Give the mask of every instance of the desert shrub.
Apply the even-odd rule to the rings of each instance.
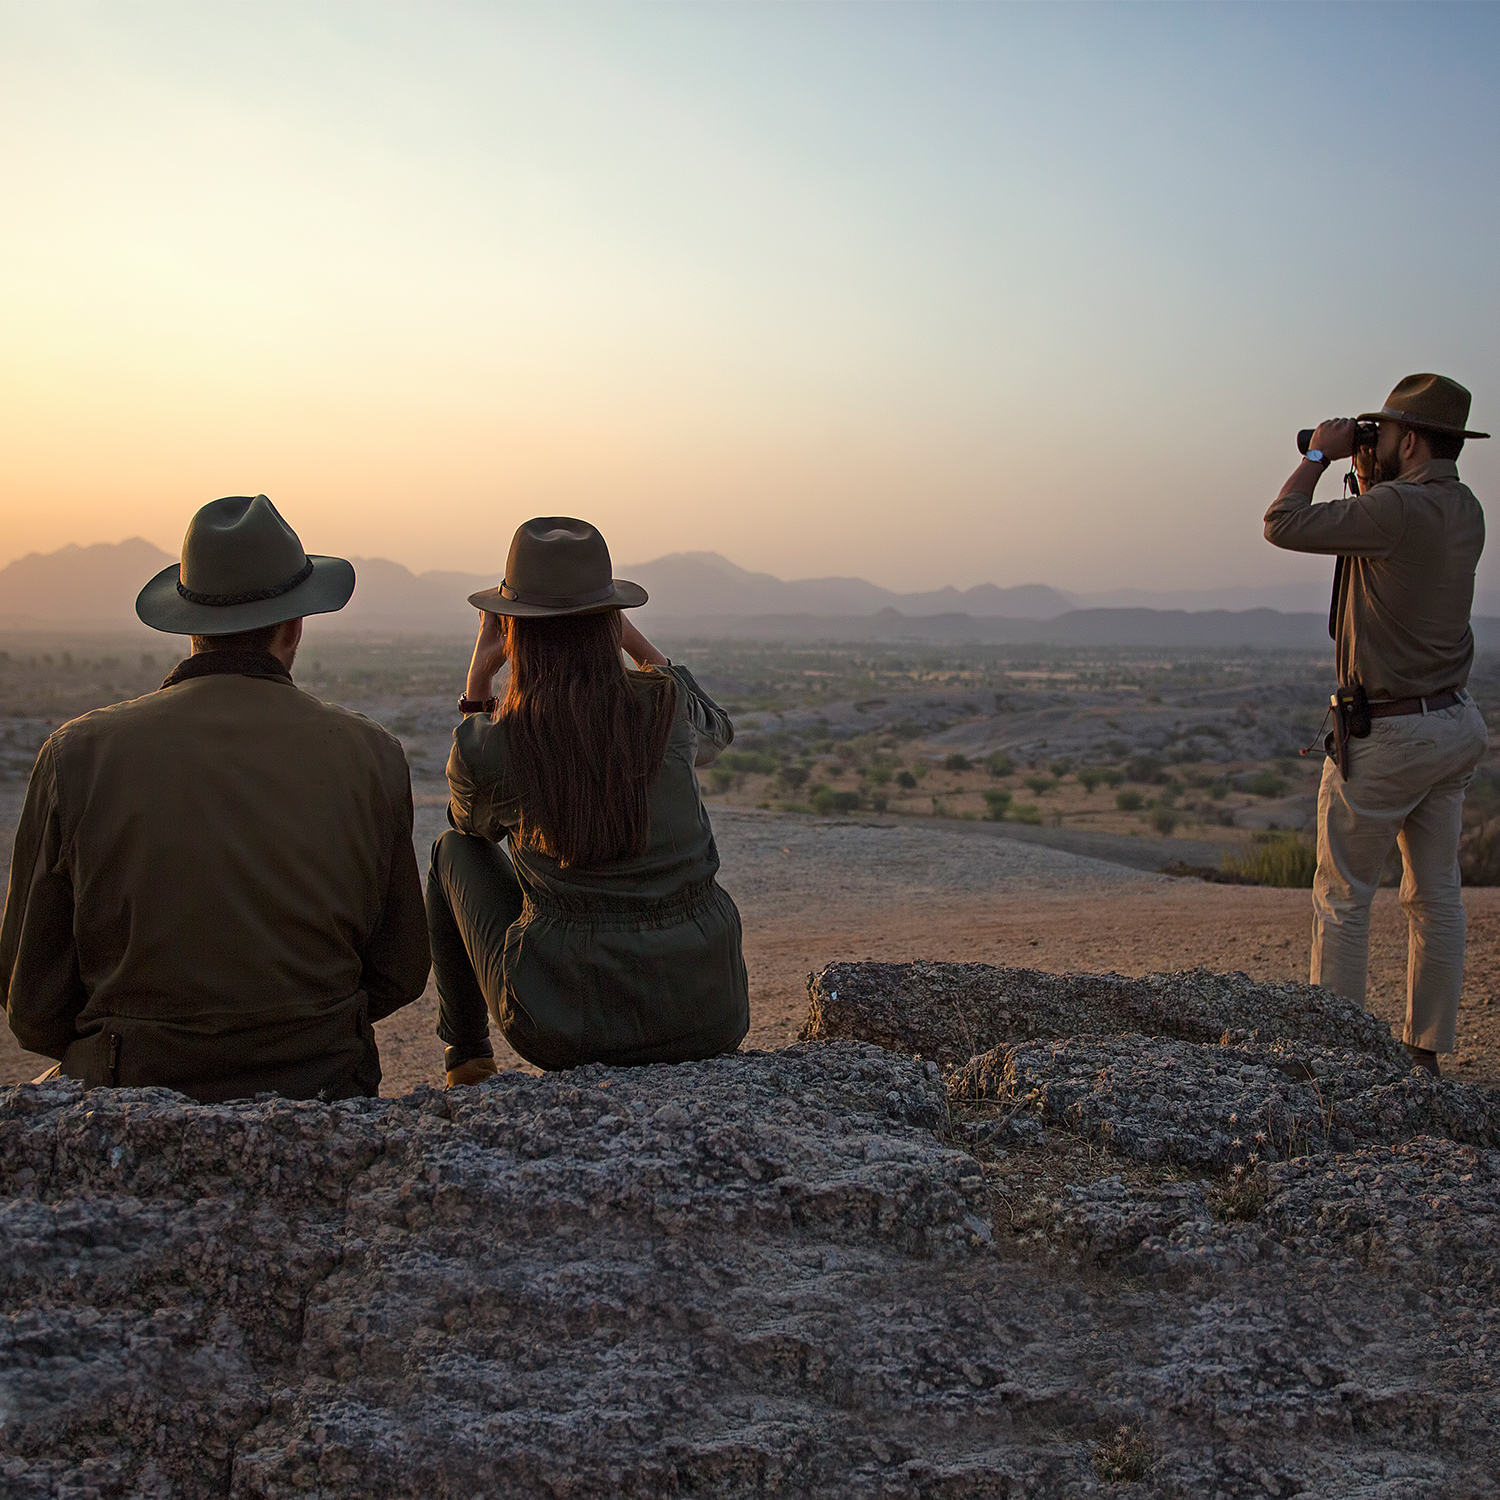
[[[833,792],[833,811],[837,813],[848,813],[856,811],[861,807],[862,799],[860,792],[848,791]]]
[[[1126,812],[1135,812],[1141,810],[1145,804],[1145,799],[1140,793],[1132,791],[1121,791],[1116,794],[1116,806],[1118,810]]]
[[[1500,886],[1500,818],[1492,818],[1465,829],[1459,848],[1459,863],[1462,883],[1466,886]]]
[[[1119,786],[1125,779],[1124,772],[1117,767],[1106,767],[1100,771],[1101,778],[1106,785],[1112,788]]]
[[[1241,855],[1225,855],[1222,866],[1226,872],[1242,876],[1262,885],[1289,888],[1311,888],[1316,867],[1316,847],[1292,833],[1272,833],[1257,836],[1250,850]]]
[[[1019,823],[1040,826],[1043,820],[1040,809],[1034,804],[1014,803],[1011,808],[1011,815],[1013,820]]]
[[[898,737],[909,740],[919,738],[923,732],[922,728],[914,719],[908,718],[893,726],[891,732]]]
[[[1153,754],[1142,754],[1131,757],[1127,762],[1125,768],[1125,779],[1142,784],[1158,784],[1166,780],[1166,776],[1161,759]]]
[[[821,784],[814,787],[809,796],[809,804],[815,812],[821,815],[829,815],[834,809],[836,795],[831,787]]]
[[[876,812],[886,812],[889,802],[888,796],[884,791],[875,793],[870,797],[871,805]]]
[[[810,774],[807,767],[789,763],[778,770],[778,778],[783,786],[789,791],[796,791],[807,783]]]
[[[1050,768],[1053,774],[1060,778],[1065,776],[1073,770],[1073,762],[1071,758],[1064,756],[1053,760]]]
[[[745,750],[728,750],[719,756],[717,764],[727,770],[740,773],[773,774],[778,770],[778,761],[769,751]]]
[[[720,794],[725,793],[730,790],[735,780],[735,772],[716,767],[711,772],[711,779],[713,791]]]
[[[1221,801],[1226,797],[1229,789],[1227,781],[1220,779],[1211,782],[1208,787],[1208,794],[1214,801]]]
[[[1121,1425],[1113,1435],[1096,1446],[1093,1457],[1093,1465],[1097,1476],[1107,1484],[1138,1483],[1150,1475],[1155,1465],[1156,1451],[1154,1440],[1144,1428]]]
[[[1083,787],[1087,795],[1091,795],[1104,778],[1104,773],[1096,768],[1086,768],[1079,771],[1076,778]]]
[[[1051,792],[1057,785],[1057,778],[1053,776],[1044,774],[1031,774],[1024,779],[1024,785],[1038,795],[1044,795]]]
[[[1286,780],[1267,770],[1246,779],[1242,784],[1245,791],[1258,796],[1267,797],[1279,797],[1285,793],[1289,784]]]
[[[1002,821],[1012,800],[1012,792],[1002,789],[986,789],[982,795],[987,806],[986,819],[992,821]]]
[[[947,755],[944,764],[944,769],[953,772],[963,772],[971,769],[971,763],[965,754],[955,752]]]
[[[1172,808],[1165,806],[1158,806],[1153,812],[1151,818],[1151,826],[1164,837],[1170,835],[1178,825],[1179,815]]]
[[[895,777],[896,783],[901,787],[909,790],[915,788],[918,780],[910,770],[902,770]]]
[[[988,756],[985,763],[990,775],[997,778],[1007,777],[1013,774],[1015,769],[1015,764],[1012,758],[1002,752],[997,751]]]

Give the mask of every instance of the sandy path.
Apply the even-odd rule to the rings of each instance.
[[[752,990],[752,1026],[747,1045],[772,1048],[793,1039],[805,1016],[807,973],[834,959],[948,959],[1047,969],[1137,974],[1198,966],[1273,980],[1306,978],[1310,919],[1308,893],[1178,881],[1003,838],[977,839],[927,823],[892,827],[715,810],[715,825],[724,860],[724,883],[741,907]],[[1448,1076],[1500,1087],[1500,888],[1465,892],[1470,918],[1468,972],[1457,1054],[1445,1063]],[[387,1095],[441,1080],[441,1046],[434,1035],[435,996],[430,986],[424,998],[378,1025]],[[1406,927],[1393,890],[1377,896],[1373,922],[1370,1008],[1398,1027],[1404,1010]],[[43,1069],[47,1061],[19,1051],[6,1032],[0,1039],[0,1082],[20,1081]],[[439,826],[439,809],[422,808],[418,836],[429,841]]]

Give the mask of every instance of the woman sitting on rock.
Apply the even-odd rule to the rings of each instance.
[[[640,586],[613,578],[608,548],[596,529],[580,520],[541,517],[516,530],[501,586],[470,596],[482,618],[447,771],[452,829],[433,845],[426,897],[448,1086],[477,1083],[496,1071],[487,1023],[491,1016],[516,1053],[543,1068],[686,1061],[733,1050],[748,1030],[748,991],[737,908],[715,881],[719,858],[693,768],[711,761],[733,739],[732,723],[682,666],[670,664],[621,613],[648,598]],[[491,697],[493,678],[508,661],[511,671],[502,701]],[[640,670],[626,670],[622,647]]]

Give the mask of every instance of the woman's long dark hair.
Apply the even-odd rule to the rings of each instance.
[[[505,617],[510,679],[496,719],[506,728],[521,807],[519,842],[555,858],[564,866],[588,867],[644,853],[649,840],[648,790],[661,768],[675,715],[677,684],[668,673],[659,673],[659,687],[643,702],[627,677],[621,655],[622,614],[617,609],[592,614],[538,618]]]

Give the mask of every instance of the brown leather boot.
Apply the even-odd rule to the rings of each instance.
[[[1404,1043],[1414,1068],[1421,1069],[1429,1073],[1435,1078],[1441,1078],[1437,1056],[1435,1052]]]
[[[496,1074],[498,1070],[492,1056],[481,1056],[467,1060],[446,1073],[446,1087],[450,1088],[475,1085]]]

